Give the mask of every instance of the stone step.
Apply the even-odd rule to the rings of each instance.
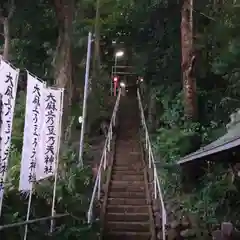
[[[120,169],[123,168],[121,169],[131,170],[143,171],[144,167],[144,164],[143,163],[135,162],[118,162],[114,164],[114,168]],[[121,171],[123,170],[119,170]]]
[[[111,181],[112,185],[130,186],[142,186],[144,183],[144,181],[139,181],[137,180],[133,181],[129,180],[131,181],[127,180],[113,180]],[[133,176],[135,175],[131,175],[129,176]]]
[[[128,172],[137,174],[142,173],[143,175],[144,166],[142,165],[133,164],[117,165],[118,164],[114,165],[113,170],[113,171],[117,172],[121,172],[121,174],[123,174],[128,173]]]
[[[106,213],[106,220],[109,221],[123,221],[128,222],[149,221],[149,214],[147,213]]]
[[[140,205],[136,206],[132,205],[113,205],[109,204],[107,207],[107,212],[112,213],[148,213],[148,205]]]
[[[132,193],[137,192],[143,192],[145,195],[145,186],[136,185],[135,186],[133,185],[118,185],[114,184],[116,185],[111,185],[109,191],[114,192],[119,192],[117,193],[126,192]]]
[[[124,172],[121,174],[125,174],[127,172],[133,172],[137,173],[139,172],[143,174],[143,171],[144,167],[142,166],[139,167],[134,165],[120,166],[118,166],[114,165],[113,167],[113,171],[115,171]]]
[[[150,226],[148,222],[132,222],[114,221],[109,221],[111,222],[107,222],[107,224],[105,225],[107,232],[108,230],[115,231],[121,231],[125,232],[130,231],[144,232],[148,232],[150,230]]]
[[[132,137],[126,141],[124,140],[119,140],[118,138],[118,146],[123,146],[127,148],[131,148],[129,147],[134,148],[132,147],[136,148],[138,147],[139,149],[139,138],[137,137]]]
[[[114,173],[112,176],[112,180],[127,181],[144,181],[144,177],[143,173],[142,175],[138,174],[140,175],[128,175],[122,174],[118,172]]]
[[[144,198],[144,200],[146,196],[145,191],[139,192],[112,192],[110,190],[108,194],[109,198],[131,198],[135,199]]]
[[[109,191],[114,191],[131,192],[137,192],[144,191],[145,193],[145,188],[144,181],[113,181],[112,179],[110,187],[111,190]]]
[[[144,199],[138,198],[140,199],[124,198],[108,198],[108,204],[113,205],[141,205],[139,206],[147,204],[147,200],[143,198]]]
[[[108,233],[107,231],[105,238],[104,236],[104,240],[136,240],[151,240],[151,236],[150,232],[129,232],[113,231],[109,231]]]
[[[120,166],[121,168],[121,165],[126,166],[136,165],[139,166],[143,166],[143,161],[142,163],[141,157],[135,156],[132,157],[131,155],[131,157],[127,156],[121,156],[121,159],[116,159],[114,163],[114,166]]]
[[[144,176],[144,175],[143,171],[130,170],[132,169],[125,171],[123,171],[116,169],[113,167],[112,174],[115,175],[113,174],[126,175],[136,175],[140,176],[138,175]]]

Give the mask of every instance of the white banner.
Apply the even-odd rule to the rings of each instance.
[[[0,216],[1,214],[2,204],[4,192],[4,186],[6,181],[8,161],[11,144],[11,140],[12,124],[14,112],[15,102],[18,82],[19,70],[14,68],[9,64],[2,60],[0,60],[0,92],[2,100],[1,108],[0,135]]]
[[[27,78],[27,90],[26,103],[25,118],[24,133],[22,153],[21,168],[20,174],[19,191],[31,191],[33,183],[36,179],[36,165],[38,153],[38,148],[40,136],[41,125],[43,121],[44,115],[44,95],[43,97],[45,83],[41,82],[35,77],[28,73]]]
[[[38,159],[37,163],[36,172],[36,180],[38,181],[46,178],[55,174],[55,172],[58,156],[60,140],[61,133],[62,99],[62,89],[44,88],[44,120],[42,125],[40,138]]]

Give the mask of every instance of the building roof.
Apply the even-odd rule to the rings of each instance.
[[[239,110],[236,114],[232,114],[231,117],[231,121],[227,126],[227,130],[228,130],[226,134],[209,144],[192,153],[187,155],[180,159],[177,163],[179,165],[195,160],[199,160],[203,158],[204,157],[209,156],[213,154],[225,151],[231,149],[235,147],[240,146],[240,112]]]

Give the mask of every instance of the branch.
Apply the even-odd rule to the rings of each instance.
[[[7,18],[8,20],[11,19],[15,10],[15,1],[13,0],[8,0],[10,1],[9,4],[9,10]]]
[[[217,22],[216,19],[212,18],[214,17],[209,16],[197,9],[193,8],[193,6],[189,3],[187,3],[190,7],[192,10],[193,11],[201,15],[210,20]]]

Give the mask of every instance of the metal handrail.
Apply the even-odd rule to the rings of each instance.
[[[94,201],[96,197],[96,193],[98,201],[100,198],[102,177],[101,177],[103,172],[106,170],[107,164],[107,152],[110,152],[111,150],[111,143],[113,135],[113,128],[116,124],[116,115],[118,111],[121,94],[121,89],[119,89],[118,95],[116,101],[111,119],[108,130],[108,133],[105,142],[98,170],[97,176],[95,180],[94,186],[90,203],[87,215],[87,220],[89,224],[92,223],[92,216],[94,204]]]
[[[58,218],[66,217],[67,216],[71,216],[71,214],[67,213],[63,213],[65,214],[58,214],[54,216],[40,217],[42,218],[33,219],[25,221],[17,222],[9,224],[1,225],[0,226],[0,231],[4,230],[5,229],[17,227],[24,225],[27,225],[40,222],[48,220],[52,220]]]
[[[166,211],[163,199],[163,196],[161,188],[160,183],[157,172],[157,169],[155,163],[153,152],[149,135],[145,119],[143,108],[140,94],[138,88],[137,93],[137,95],[140,113],[141,115],[141,121],[145,136],[145,146],[147,154],[148,159],[148,163],[149,169],[153,168],[154,186],[154,199],[156,199],[159,197],[161,203],[162,223],[162,239],[165,240],[166,240],[166,226],[167,220]]]

